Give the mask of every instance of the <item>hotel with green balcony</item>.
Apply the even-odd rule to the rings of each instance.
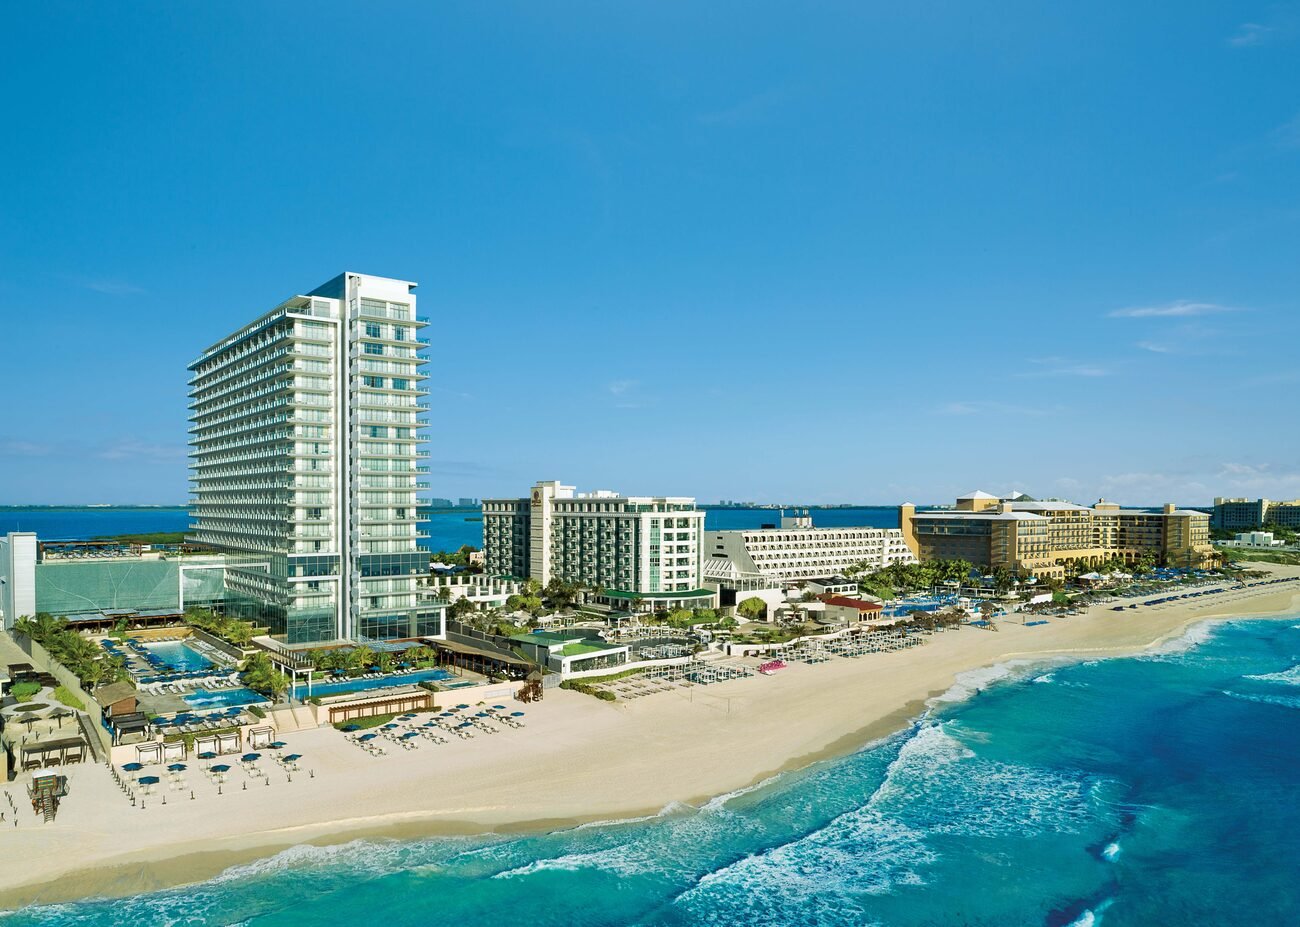
[[[206,349],[190,366],[191,528],[187,539],[226,554],[227,607],[269,627],[274,638],[288,645],[340,641],[383,641],[443,636],[443,607],[420,597],[416,581],[428,573],[428,555],[418,547],[417,495],[427,487],[419,442],[428,416],[420,328],[413,282],[346,272],[315,289],[289,299]]]

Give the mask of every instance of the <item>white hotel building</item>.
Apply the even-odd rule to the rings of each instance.
[[[427,423],[420,327],[412,282],[346,272],[305,295],[295,296],[208,348],[190,365],[192,502],[190,539],[227,553],[227,608],[270,626],[272,635],[290,644],[343,640],[388,640],[442,635],[443,607],[420,599],[416,583],[428,573],[429,557],[417,547],[417,494],[426,487],[418,442]]]
[[[901,530],[869,527],[836,527],[816,528],[807,514],[781,518],[781,527],[710,532],[705,539],[706,575],[710,580],[729,581],[758,577],[779,582],[790,582],[842,575],[849,567],[865,563],[868,569],[881,569],[895,564],[917,562]]]
[[[640,599],[643,607],[708,607],[716,604],[716,595],[702,586],[702,545],[704,514],[690,497],[625,496],[607,491],[580,493],[554,480],[535,483],[529,498],[483,500],[486,569],[489,574],[534,579],[545,585],[553,579],[581,583],[601,590],[601,598],[619,605]]]

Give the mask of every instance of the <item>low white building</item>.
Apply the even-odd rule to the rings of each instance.
[[[523,582],[504,577],[481,574],[457,573],[457,574],[433,574],[423,590],[427,596],[450,604],[460,599],[468,599],[479,611],[494,608],[505,608],[507,599],[522,592]]]
[[[1218,542],[1223,546],[1238,548],[1269,548],[1286,546],[1284,542],[1276,539],[1273,532],[1259,531],[1237,533],[1234,540]]]
[[[758,574],[782,581],[808,580],[837,576],[860,564],[866,564],[868,569],[881,569],[897,563],[917,562],[900,529],[867,527],[814,527],[809,516],[782,517],[781,527],[707,532],[705,536],[704,555],[709,560],[730,560],[739,574]]]

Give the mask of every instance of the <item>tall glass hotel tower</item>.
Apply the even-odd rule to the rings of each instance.
[[[415,283],[346,272],[309,293],[288,300],[204,351],[190,366],[192,488],[190,540],[223,550],[227,556],[227,609],[269,626],[273,636],[289,644],[342,640],[389,640],[443,635],[443,608],[419,601],[415,582],[428,572],[428,555],[418,548],[417,494],[426,488],[418,445],[428,409],[420,351],[428,343],[415,336],[426,323],[416,317]]]

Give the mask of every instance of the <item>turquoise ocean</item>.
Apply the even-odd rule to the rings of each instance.
[[[119,899],[30,908],[0,917],[3,927],[38,925],[331,925],[381,921],[388,927],[509,923],[564,927],[602,925],[891,925],[898,927],[1045,925],[1291,925],[1300,918],[1300,619],[1202,624],[1160,650],[1139,657],[1054,665],[1005,666],[970,674],[910,728],[862,750],[694,807],[676,804],[647,819],[607,822],[539,835],[354,842],[329,848],[302,847],[234,869],[200,885]],[[520,768],[518,789],[528,789],[528,769]]]

